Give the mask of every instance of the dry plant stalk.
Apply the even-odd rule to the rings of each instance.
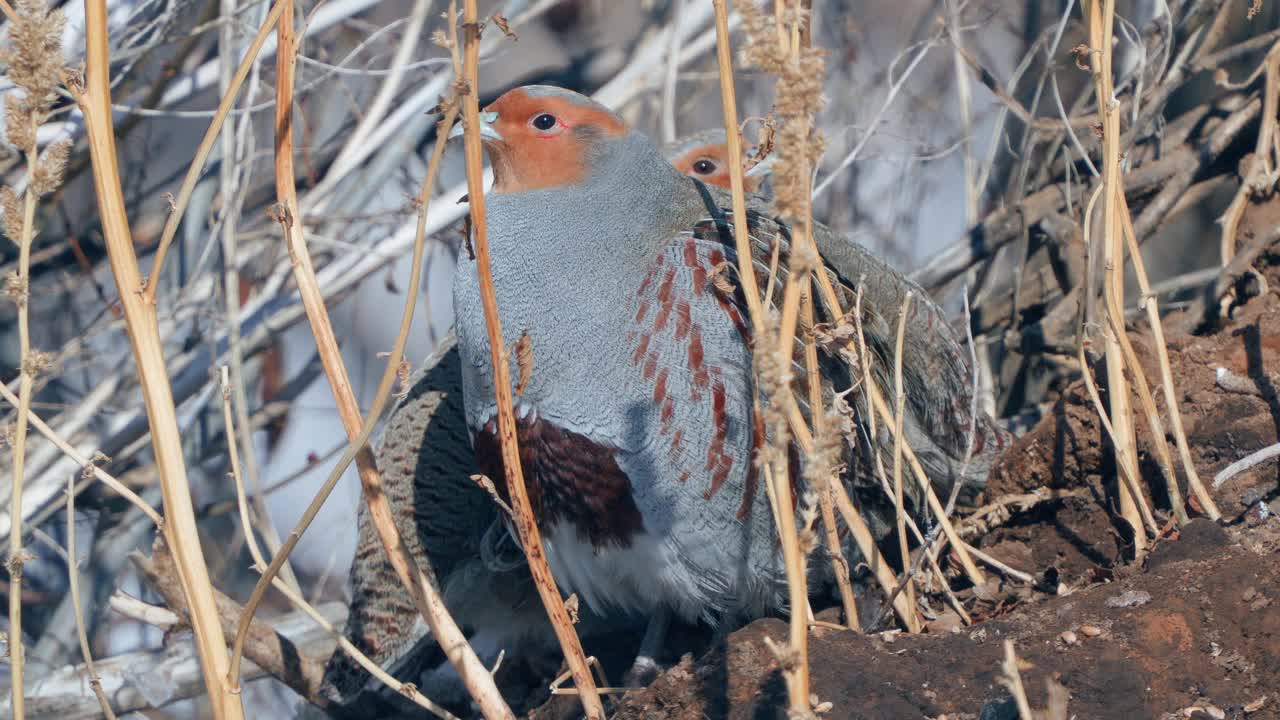
[[[246,52],[227,89],[194,156],[165,224],[153,258],[151,270],[141,290],[146,301],[154,304],[166,254],[179,226],[196,185],[200,178],[209,155],[242,85],[254,64],[262,46],[277,23],[285,5],[278,0],[271,9]]]
[[[420,693],[414,686],[400,682],[371,660],[348,640],[342,631],[335,627],[296,590],[280,578],[272,578],[271,583],[291,604],[304,613],[324,629],[333,637],[340,648],[374,677],[429,712],[446,720],[458,720],[455,716]],[[246,542],[256,570],[265,575],[268,565],[253,533],[252,511],[245,491],[245,485],[240,465],[235,426],[231,404],[232,390],[229,369],[224,365],[221,369],[221,387],[224,430],[232,476],[236,492],[236,502]],[[411,304],[416,296],[416,292],[409,295]]]
[[[98,467],[92,458],[87,458],[49,426],[34,411],[28,410],[27,415],[30,424],[60,451],[84,468],[91,470],[92,477],[103,483],[134,505],[156,525],[162,532],[165,527],[162,516],[125,484]],[[16,409],[19,400],[4,383],[0,383],[0,395]]]
[[[372,520],[393,567],[437,641],[486,719],[515,719],[487,669],[481,663],[448,612],[432,581],[419,567],[402,543],[367,442],[391,392],[403,352],[415,305],[416,280],[406,306],[397,340],[388,360],[367,422],[362,419],[332,328],[301,228],[294,178],[292,132],[293,76],[295,53],[292,0],[280,0],[284,5],[278,25],[276,147],[275,180],[281,221],[293,263],[294,277],[317,343],[317,349],[351,444],[255,587],[241,615],[232,655],[231,678],[233,682],[252,617],[268,586],[351,461],[355,460]],[[447,112],[445,123],[437,137],[437,147],[418,200],[419,209],[414,262],[420,264],[425,231],[427,201],[449,129],[457,109]]]
[[[49,115],[54,94],[65,70],[59,45],[65,20],[61,11],[47,12],[43,2],[27,0],[19,4],[20,13],[10,12],[9,46],[3,55],[9,79],[23,92],[5,95],[5,136],[26,158],[27,183],[21,204],[10,187],[0,188],[4,232],[19,249],[18,271],[5,279],[5,292],[17,305],[19,356],[18,416],[13,433],[13,458],[10,505],[11,525],[7,561],[9,584],[9,620],[8,651],[12,681],[12,713],[17,720],[25,716],[25,650],[22,640],[22,579],[26,554],[23,548],[22,507],[29,412],[35,376],[48,361],[31,347],[29,313],[30,266],[35,210],[39,198],[60,186],[70,143],[60,143],[47,149],[43,157],[38,154],[36,131]]]
[[[1016,654],[1012,640],[1005,640],[1003,645],[1005,657],[1001,665],[1003,676],[1000,680],[1010,691],[1015,701],[1018,711],[1020,720],[1035,720],[1020,675],[1020,662]]]
[[[909,291],[905,296],[900,310],[896,338],[894,371],[895,397],[896,405],[894,419],[893,483],[896,525],[900,552],[904,569],[903,580],[907,602],[914,607],[915,603],[914,583],[910,574],[906,571],[910,555],[905,524],[906,516],[903,493],[903,470],[902,466],[903,454],[903,431],[905,411],[905,390],[903,386],[902,360],[906,321],[910,307],[912,296]]]
[[[464,137],[467,183],[475,259],[480,285],[483,310],[491,353],[498,418],[498,429],[504,472],[516,526],[532,576],[566,660],[586,716],[590,720],[604,720],[604,709],[584,653],[548,564],[522,472],[513,413],[511,380],[490,266],[483,184],[483,161],[479,134],[478,67],[480,31],[476,0],[464,0],[464,72],[461,79],[466,88],[463,103],[466,132]]]
[[[1264,74],[1262,117],[1254,153],[1250,161],[1242,168],[1244,175],[1230,205],[1219,221],[1222,226],[1220,241],[1221,266],[1227,267],[1235,256],[1238,225],[1251,196],[1265,186],[1275,184],[1280,162],[1280,142],[1275,135],[1277,128],[1277,116],[1280,111],[1280,42],[1271,48],[1258,71]],[[1230,301],[1230,293],[1220,301],[1218,312],[1224,311]],[[1256,78],[1256,73],[1243,83],[1248,84]]]
[[[773,27],[776,37],[771,38],[764,17],[752,1],[739,6],[748,39],[747,51],[750,63],[778,77],[776,111],[785,120],[774,150],[779,159],[774,170],[776,211],[791,223],[797,242],[793,243],[775,340],[768,331],[774,325],[763,316],[755,281],[740,162],[729,163],[739,273],[756,337],[754,357],[758,388],[769,406],[764,413],[771,434],[764,461],[773,466],[766,478],[774,488],[771,498],[780,533],[789,591],[790,625],[788,648],[779,651],[788,690],[790,715],[811,717],[807,644],[808,624],[800,609],[808,607],[805,561],[791,500],[787,450],[793,432],[805,425],[791,393],[791,368],[802,295],[808,295],[813,271],[822,267],[812,236],[809,172],[820,150],[820,138],[811,132],[813,114],[821,104],[822,54],[802,45],[800,28],[807,23],[808,12],[796,1],[784,15],[783,0],[776,0]],[[742,158],[729,44],[727,10],[722,0],[716,0],[717,55],[729,158]],[[820,465],[812,442],[804,446],[808,463]],[[824,412],[821,404],[811,409],[815,416]],[[777,349],[770,357],[770,341]]]
[[[1121,193],[1123,228],[1127,245],[1141,293],[1140,305],[1145,309],[1151,329],[1161,373],[1161,384],[1170,421],[1183,470],[1189,487],[1196,497],[1206,515],[1213,521],[1219,521],[1221,513],[1199,476],[1192,459],[1183,426],[1161,321],[1156,294],[1152,290],[1138,245],[1127,201]],[[1163,442],[1163,434],[1157,438]],[[1169,491],[1176,491],[1176,486]]]
[[[111,269],[115,279],[145,401],[165,510],[165,534],[173,550],[191,612],[191,624],[213,713],[216,720],[238,720],[244,716],[239,698],[225,681],[228,667],[225,640],[218,619],[211,582],[203,557],[192,504],[175,409],[159,336],[155,306],[144,301],[138,291],[141,279],[126,213],[115,149],[109,75],[110,67],[106,1],[85,0],[86,64],[85,88],[77,99],[84,116],[101,223]]]
[[[88,634],[85,626],[83,609],[79,588],[79,567],[75,553],[75,519],[74,504],[76,492],[74,475],[68,475],[67,487],[66,515],[67,519],[66,552],[67,559],[69,590],[75,610],[74,614],[78,639],[87,672],[88,682],[98,700],[104,716],[109,720],[116,720],[116,716],[103,690],[92,655]],[[87,479],[92,478],[93,472],[89,465],[82,470]]]
[[[1124,299],[1123,274],[1124,243],[1120,220],[1120,197],[1123,192],[1120,170],[1120,104],[1113,93],[1112,42],[1115,11],[1114,0],[1092,0],[1086,3],[1086,16],[1089,33],[1091,66],[1099,112],[1102,116],[1103,148],[1103,260],[1105,271],[1103,291],[1107,306],[1122,308]],[[1118,463],[1129,462],[1132,475],[1136,477],[1136,446],[1128,383],[1124,373],[1125,358],[1118,335],[1124,333],[1124,319],[1122,314],[1110,327],[1104,328],[1105,354],[1113,436]],[[1132,527],[1136,554],[1141,556],[1147,544],[1135,498],[1125,483],[1119,483],[1118,494],[1121,514]]]
[[[811,463],[811,471],[806,471],[806,479],[816,486],[824,531],[824,537],[840,596],[846,624],[850,629],[859,630],[859,616],[850,578],[849,564],[843,554],[835,512],[835,491],[831,486],[837,482],[829,458],[821,456],[822,463]],[[805,359],[810,407],[815,409],[813,417],[815,439],[820,453],[829,447],[836,451],[841,441],[825,413],[816,410],[823,407],[818,361],[817,344],[813,341],[814,311],[812,293],[806,293],[801,306],[803,328],[810,341],[805,343]]]

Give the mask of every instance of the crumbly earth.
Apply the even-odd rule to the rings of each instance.
[[[1036,578],[1033,587],[992,576],[986,586],[957,592],[976,624],[962,627],[953,613],[944,613],[917,637],[895,632],[867,635],[818,627],[810,635],[811,690],[831,718],[965,718],[989,720],[1018,717],[1000,671],[1004,640],[1011,640],[1026,664],[1021,675],[1033,708],[1046,708],[1048,680],[1059,682],[1069,691],[1068,718],[1280,718],[1280,466],[1273,459],[1237,476],[1211,492],[1225,517],[1220,525],[1199,517],[1180,529],[1170,522],[1164,493],[1157,489],[1152,501],[1167,529],[1141,563],[1133,563],[1129,534],[1115,519],[1102,427],[1081,382],[1061,390],[1053,411],[1001,458],[979,503],[1043,488],[1069,494],[1017,512],[972,541],[980,548]],[[1257,265],[1270,287],[1238,308],[1219,328],[1205,329],[1175,315],[1166,321],[1172,370],[1194,463],[1206,485],[1229,463],[1280,440],[1280,257],[1264,257]],[[763,639],[786,640],[785,621],[769,617],[723,637],[684,642],[688,649],[649,687],[623,695],[613,707],[618,720],[676,720],[785,718],[786,690],[779,666]],[[1151,337],[1135,328],[1132,339],[1163,411]],[[579,714],[572,696],[559,696],[531,712],[530,718],[569,718]],[[1146,487],[1161,488],[1162,481],[1147,443],[1139,441]],[[1217,380],[1220,367],[1243,380],[1227,390]],[[1246,230],[1280,218],[1246,217]],[[840,611],[830,607],[818,616],[839,621]],[[1139,438],[1148,434],[1139,416]],[[1200,506],[1188,500],[1194,517]]]

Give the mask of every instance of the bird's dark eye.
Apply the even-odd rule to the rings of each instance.
[[[556,117],[548,113],[544,113],[537,116],[533,119],[532,124],[535,128],[541,131],[547,131],[555,127],[558,122]]]
[[[706,175],[714,173],[717,169],[716,163],[706,159],[700,159],[693,164],[692,168],[696,173]]]

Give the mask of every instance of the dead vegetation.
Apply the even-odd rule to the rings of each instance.
[[[379,30],[366,3],[140,2],[121,23],[102,0],[86,0],[75,25],[84,55],[64,56],[62,10],[25,0],[5,10],[4,232],[7,311],[7,413],[7,718],[88,717],[142,710],[222,719],[271,715],[285,686],[316,707],[338,710],[320,682],[330,655],[340,652],[417,709],[441,717],[754,717],[763,710],[793,717],[968,717],[1012,699],[1004,717],[1268,717],[1276,708],[1275,579],[1265,559],[1276,552],[1280,275],[1280,12],[1268,5],[1210,1],[1057,3],[1050,12],[1013,3],[921,5],[915,33],[887,54],[841,3],[647,3],[632,9],[644,23],[619,60],[602,49],[619,29],[600,5],[570,0],[439,6],[423,0]],[[479,266],[487,262],[479,139],[467,136],[465,177],[443,154],[453,123],[473,124],[484,100],[527,77],[501,69],[528,28],[589,49],[559,80],[669,134],[723,124],[731,157],[745,157],[738,129],[756,123],[771,154],[774,209],[794,230],[784,274],[758,280],[744,232],[738,269],[757,343],[758,407],[772,440],[761,453],[795,609],[784,629],[765,619],[722,639],[690,634],[654,686],[619,697],[606,680],[634,639],[579,642],[576,598],[562,599],[546,563],[516,460],[506,464],[516,526],[573,682],[549,698],[548,677],[484,666],[447,609],[436,577],[369,443],[398,383],[411,395],[403,370],[427,255],[459,252],[452,230],[466,187]],[[967,327],[973,369],[967,464],[981,406],[1022,435],[992,468],[987,485],[937,497],[904,427],[903,349],[917,298],[876,310],[893,322],[897,352],[880,368],[864,337],[861,287],[850,303],[819,268],[814,222],[884,243],[919,229],[929,160],[957,155],[964,221],[943,229],[911,277]],[[291,555],[352,463],[403,606],[440,644],[475,705],[437,703],[403,672],[342,636],[343,607],[324,574],[296,570]],[[295,400],[323,374],[342,425],[334,464],[292,532],[280,534],[263,498],[294,479],[265,473],[259,446],[269,422],[303,422]],[[408,282],[394,289],[403,308],[372,395],[361,394],[337,305],[411,248]],[[856,497],[832,477],[854,413],[870,426],[875,472],[894,527],[877,536]],[[912,175],[854,181],[885,154],[886,117],[944,111],[961,128],[911,149]],[[310,362],[279,378],[283,332],[307,319]],[[838,348],[851,380],[829,399],[818,381],[819,350]],[[155,167],[138,145],[165,133],[204,140]],[[857,68],[870,63],[877,102],[844,127]],[[836,595],[821,599],[805,583],[817,547],[830,549]],[[747,227],[743,166],[733,165],[733,226]],[[509,396],[500,399],[504,457],[517,459]],[[854,567],[837,553],[844,532],[853,535],[866,563]],[[375,46],[389,66],[354,70],[348,60]],[[1022,24],[1017,39],[985,37],[984,23]],[[787,448],[794,441],[806,459],[802,478],[792,478]],[[1122,687],[1151,687],[1135,699],[1107,688],[1107,668]],[[374,203],[368,188],[386,186],[402,198]],[[520,388],[537,368],[520,349]],[[1199,605],[1189,589],[1227,587]],[[1003,43],[1015,46],[1014,63],[993,60]],[[500,337],[490,280],[486,311]],[[1202,668],[1172,656],[1205,652]],[[720,107],[692,107],[719,93]]]

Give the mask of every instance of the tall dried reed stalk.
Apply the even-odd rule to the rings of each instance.
[[[37,201],[60,186],[70,144],[63,142],[47,149],[42,158],[36,143],[37,130],[48,116],[55,93],[65,71],[59,43],[64,22],[61,11],[48,12],[43,3],[30,0],[19,3],[18,13],[5,6],[10,19],[9,44],[3,55],[9,78],[22,92],[5,95],[5,138],[25,156],[27,181],[21,202],[10,187],[0,188],[0,204],[4,205],[3,231],[19,248],[17,272],[5,279],[5,294],[17,304],[19,351],[18,417],[12,435],[13,456],[10,507],[11,524],[7,562],[9,581],[9,627],[8,648],[13,690],[13,717],[24,718],[25,658],[22,619],[22,594],[24,561],[22,515],[28,421],[35,376],[49,363],[46,355],[31,348],[29,304],[31,250]]]
[[[1102,260],[1104,267],[1103,292],[1107,308],[1124,307],[1124,278],[1123,274],[1124,242],[1120,218],[1120,199],[1123,189],[1120,171],[1120,104],[1113,93],[1112,44],[1115,8],[1113,0],[1092,0],[1085,3],[1086,19],[1089,33],[1091,66],[1099,112],[1102,118],[1103,148],[1103,176],[1102,193],[1103,211]],[[1137,477],[1137,454],[1129,387],[1124,371],[1126,363],[1118,333],[1124,333],[1123,316],[1103,329],[1110,413],[1117,463],[1130,463],[1129,475]],[[1135,553],[1141,555],[1148,544],[1135,496],[1124,482],[1118,488],[1119,507],[1122,515],[1132,528]]]
[[[108,254],[135,359],[151,431],[153,449],[163,496],[166,522],[164,529],[182,578],[210,704],[216,720],[238,720],[244,716],[239,697],[226,680],[228,665],[225,641],[218,619],[211,581],[203,557],[191,499],[177,418],[160,340],[155,306],[145,301],[138,291],[141,279],[125,207],[115,149],[109,75],[110,67],[106,1],[85,0],[86,70],[84,91],[77,98],[85,119],[99,211]]]
[[[294,276],[350,445],[256,585],[237,628],[229,679],[234,683],[250,622],[267,588],[351,461],[355,459],[372,521],[394,569],[448,660],[456,669],[469,693],[487,720],[515,718],[501,696],[490,673],[479,660],[446,607],[434,583],[418,565],[401,540],[367,442],[386,403],[401,360],[417,296],[408,297],[397,340],[384,371],[369,417],[362,420],[316,277],[301,225],[293,165],[293,86],[295,51],[293,0],[279,0],[284,3],[277,29],[276,188],[279,201],[277,210],[293,264]],[[419,213],[415,244],[420,254],[425,232],[426,206],[433,178],[427,177],[419,197]],[[436,141],[442,144],[448,129]],[[438,169],[438,157],[431,167]],[[450,8],[451,29],[454,13]]]
[[[482,150],[479,137],[478,72],[480,29],[476,0],[464,0],[465,61],[462,79],[467,89],[463,98],[467,186],[472,224],[475,261],[480,281],[483,310],[491,353],[498,418],[498,429],[505,479],[515,514],[513,518],[534,581],[566,660],[586,716],[590,720],[604,720],[604,709],[584,653],[548,564],[524,479],[521,465],[513,411],[509,366],[490,265],[483,185]]]

